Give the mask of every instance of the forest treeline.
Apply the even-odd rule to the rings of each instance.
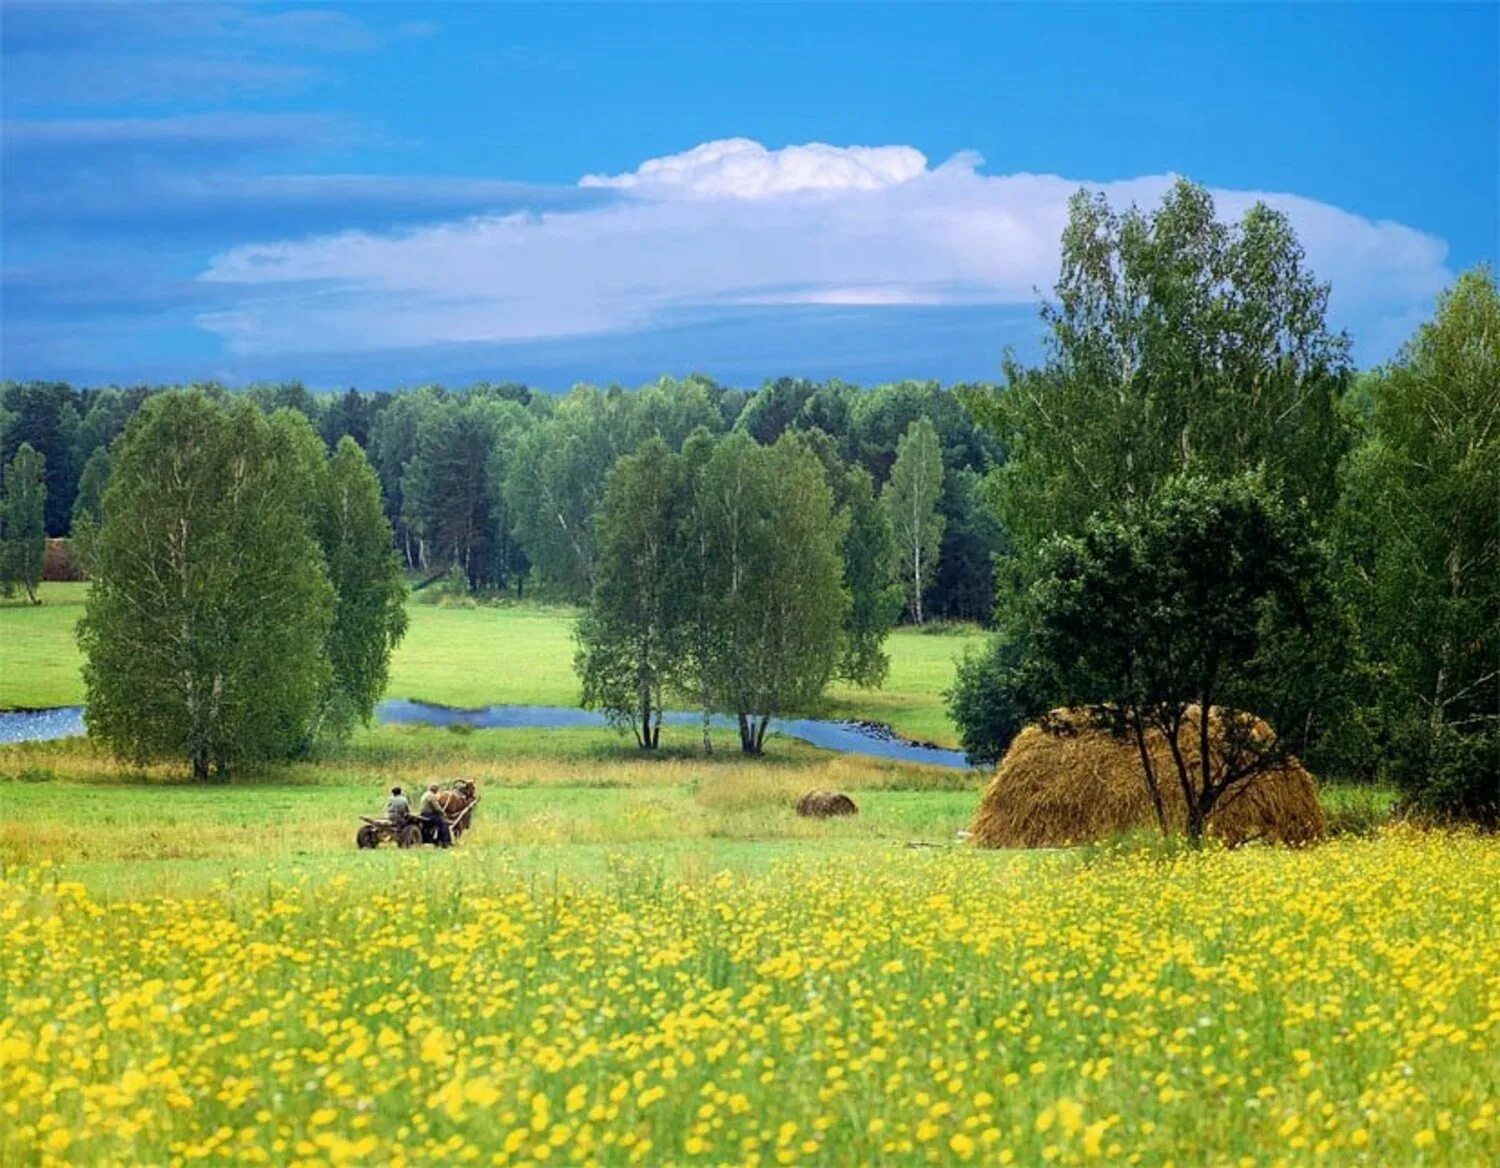
[[[474,593],[504,592],[578,601],[587,599],[597,578],[594,522],[612,466],[653,438],[677,452],[696,429],[718,437],[735,431],[770,446],[786,431],[822,431],[843,465],[864,468],[878,494],[892,473],[899,443],[916,420],[925,418],[935,427],[942,464],[934,505],[942,534],[936,555],[922,568],[921,616],[985,622],[993,605],[992,563],[1004,546],[1002,529],[982,495],[982,480],[1001,460],[1001,445],[975,423],[954,392],[933,382],[900,382],[865,390],[846,382],[778,378],[754,392],[728,388],[697,374],[683,379],[664,378],[638,389],[580,387],[558,396],[519,385],[482,383],[458,389],[430,386],[385,393],[313,393],[297,382],[253,385],[232,395],[256,403],[267,414],[286,407],[304,415],[331,449],[346,435],[365,451],[380,478],[385,509],[406,567],[426,578],[452,571]],[[24,443],[46,458],[46,534],[68,536],[75,516],[95,511],[109,472],[109,445],[149,397],[170,386],[78,389],[63,383],[7,383],[0,392],[0,458],[7,466]],[[226,398],[232,391],[211,383],[198,387],[214,398]]]
[[[949,706],[971,758],[997,758],[1021,724],[1057,706],[1082,707],[1138,743],[1153,729],[1173,743],[1199,707],[1247,713],[1225,766],[1247,775],[1293,750],[1324,775],[1395,781],[1413,802],[1483,819],[1500,819],[1500,290],[1487,267],[1463,274],[1388,366],[1360,373],[1286,217],[1260,204],[1226,225],[1204,188],[1180,181],[1157,208],[1119,212],[1083,191],[1071,203],[1053,296],[1041,307],[1045,359],[1031,367],[1007,359],[1000,384],[952,387],[910,381],[870,388],[783,378],[748,393],[697,375],[629,390],[582,386],[559,398],[511,383],[320,396],[295,383],[163,395],[270,423],[267,462],[298,469],[304,519],[327,497],[308,443],[341,453],[346,476],[366,475],[384,513],[355,539],[374,611],[383,611],[392,564],[462,591],[549,595],[585,603],[577,662],[587,703],[606,709],[650,748],[667,699],[739,716],[743,748],[757,752],[770,716],[810,707],[833,677],[873,686],[884,678],[883,636],[898,615],[969,619],[993,625],[988,647],[961,662]],[[34,585],[43,533],[67,534],[94,568],[106,546],[124,563],[129,542],[107,538],[128,496],[112,462],[134,448],[138,479],[161,470],[145,452],[167,440],[130,421],[145,412],[159,430],[180,406],[146,407],[161,391],[12,382],[0,391],[0,561],[7,582]],[[309,693],[343,684],[331,652],[308,664]],[[398,629],[364,635],[375,676]],[[326,586],[309,579],[325,624],[339,606]]]

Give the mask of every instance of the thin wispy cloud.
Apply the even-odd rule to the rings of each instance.
[[[200,277],[206,283],[240,288],[242,303],[198,318],[240,353],[353,351],[447,343],[511,343],[651,327],[675,312],[742,309],[746,306],[946,306],[1027,304],[1054,281],[1068,198],[1081,186],[1102,190],[1115,206],[1156,204],[1174,177],[1157,175],[1101,184],[1067,176],[984,174],[979,156],[965,152],[935,167],[912,146],[840,147],[817,143],[777,150],[735,138],[645,162],[628,174],[585,176],[578,185],[615,191],[614,200],[596,208],[477,216],[396,232],[350,232],[233,248],[215,258]],[[1215,190],[1220,217],[1236,220],[1257,200],[1287,212],[1318,275],[1334,284],[1336,310],[1355,311],[1376,328],[1425,304],[1451,277],[1442,240],[1399,223],[1377,222],[1315,200],[1276,192]]]

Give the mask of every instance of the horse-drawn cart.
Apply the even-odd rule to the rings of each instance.
[[[384,842],[394,842],[400,849],[439,843],[437,825],[416,816],[408,816],[401,820],[361,816],[362,823],[356,834],[356,845],[362,849],[374,849]],[[439,792],[438,798],[454,841],[471,825],[473,810],[479,799],[477,787],[471,780],[463,779],[455,782],[449,789]]]

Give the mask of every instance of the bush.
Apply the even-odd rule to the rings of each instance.
[[[1451,724],[1412,720],[1395,735],[1391,772],[1407,808],[1442,819],[1464,819],[1488,826],[1500,826],[1500,731],[1465,734]]]
[[[950,715],[959,730],[961,745],[975,765],[992,764],[1000,759],[1026,721],[1027,710],[1021,696],[1019,673],[1023,652],[1019,642],[996,635],[981,649],[966,648],[958,664],[952,688],[944,693]]]

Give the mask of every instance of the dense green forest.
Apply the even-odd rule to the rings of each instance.
[[[769,717],[806,706],[832,678],[879,685],[884,634],[894,621],[973,620],[995,628],[989,649],[964,660],[950,703],[973,759],[997,758],[1021,723],[1061,704],[1108,710],[1122,734],[1155,725],[1173,738],[1194,705],[1252,710],[1277,727],[1270,749],[1244,732],[1245,766],[1293,750],[1325,774],[1396,781],[1417,801],[1488,818],[1500,808],[1500,302],[1492,271],[1465,273],[1388,366],[1359,373],[1350,362],[1350,339],[1327,324],[1328,287],[1309,271],[1285,217],[1262,206],[1225,225],[1205,189],[1181,182],[1156,209],[1121,212],[1082,192],[1072,201],[1054,296],[1041,307],[1046,359],[1032,368],[1007,359],[999,383],[950,387],[912,381],[873,387],[781,377],[750,392],[695,375],[634,388],[580,386],[560,397],[512,383],[315,394],[296,382],[192,391],[9,382],[0,394],[4,583],[35,591],[42,535],[69,536],[83,562],[120,549],[116,465],[129,453],[146,469],[144,414],[163,427],[172,408],[144,408],[157,397],[210,402],[248,442],[269,419],[265,463],[304,483],[287,497],[310,518],[309,547],[319,543],[319,485],[331,472],[306,451],[319,437],[352,482],[367,473],[383,522],[363,525],[360,558],[378,543],[425,586],[476,594],[543,595],[585,604],[577,662],[587,702],[608,711],[650,748],[666,701],[739,715],[744,749],[755,753]],[[333,635],[338,581],[307,579],[312,642]],[[328,694],[326,653],[300,683]],[[363,672],[378,679],[388,627]],[[381,612],[381,564],[366,581]],[[350,708],[368,714],[368,680]]]
[[[865,389],[846,383],[780,378],[755,391],[725,388],[706,376],[667,378],[635,390],[582,386],[559,396],[517,385],[482,383],[458,389],[430,386],[387,393],[314,393],[298,383],[258,384],[234,392],[214,383],[198,387],[214,398],[243,397],[270,413],[286,407],[304,415],[331,449],[347,434],[365,451],[380,478],[386,511],[406,567],[427,577],[456,570],[470,590],[586,600],[596,578],[593,521],[613,464],[655,437],[677,451],[698,427],[716,436],[738,431],[767,446],[787,431],[826,433],[839,460],[868,472],[877,494],[890,476],[900,443],[913,423],[926,418],[936,429],[942,457],[942,483],[935,502],[943,538],[923,595],[923,617],[987,621],[993,600],[990,564],[1004,545],[1002,530],[982,495],[982,480],[1001,460],[1001,445],[973,421],[955,391],[932,382],[904,382]],[[171,387],[89,388],[37,382],[6,384],[0,394],[0,457],[8,464],[24,442],[46,457],[46,534],[68,536],[76,515],[95,509],[108,473],[110,444],[149,397]]]

